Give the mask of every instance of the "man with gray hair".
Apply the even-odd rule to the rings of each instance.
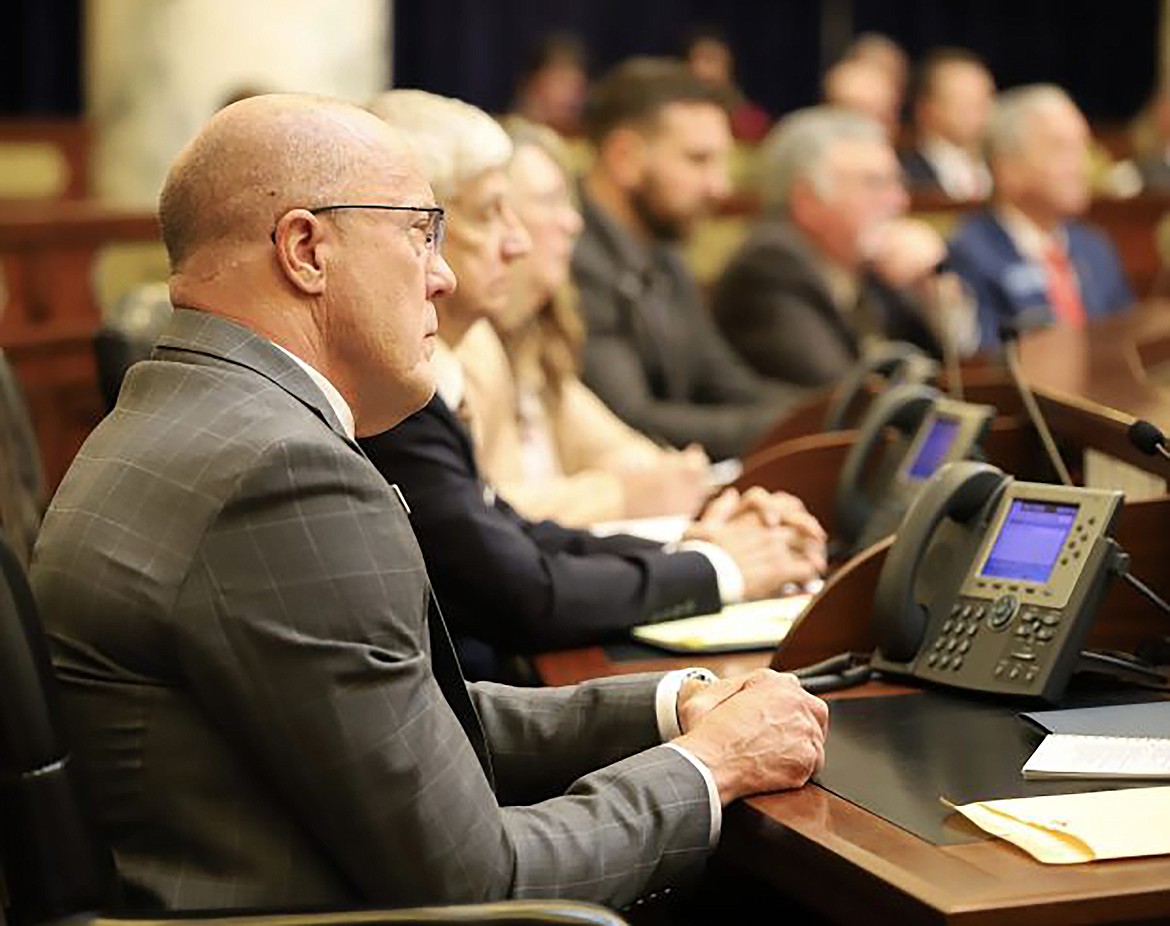
[[[713,301],[715,317],[728,339],[756,369],[767,376],[805,385],[828,385],[845,374],[870,342],[885,339],[908,341],[938,355],[939,340],[915,290],[923,288],[946,253],[942,239],[925,224],[902,217],[908,203],[896,157],[881,126],[864,116],[833,107],[814,107],[786,117],[771,133],[761,149],[761,191],[765,213],[716,284]]]
[[[1102,232],[1076,219],[1089,207],[1089,127],[1070,96],[1055,85],[1032,85],[1001,93],[988,128],[988,154],[995,187],[992,206],[969,217],[958,229],[951,245],[951,263],[977,301],[981,348],[998,345],[1003,327],[1027,328],[1056,323],[1079,327],[1090,320],[1128,307],[1135,301],[1114,247]]]

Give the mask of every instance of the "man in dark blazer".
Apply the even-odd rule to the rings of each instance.
[[[937,356],[941,349],[921,296],[946,250],[941,238],[924,224],[901,218],[908,204],[894,153],[881,126],[866,117],[837,108],[821,106],[798,112],[776,125],[760,153],[760,183],[766,212],[713,287],[713,313],[727,339],[761,375],[807,386],[824,386],[836,382],[854,366],[867,345],[880,340],[908,341]]]
[[[630,426],[676,446],[700,443],[714,459],[740,455],[762,431],[803,395],[803,391],[760,377],[730,349],[711,320],[703,298],[677,247],[697,219],[729,191],[727,161],[732,144],[724,90],[692,76],[681,63],[654,59],[634,59],[618,67],[593,90],[586,108],[586,129],[598,155],[582,186],[584,229],[573,255],[572,272],[587,330],[582,377],[588,386]]]
[[[160,213],[176,310],[153,358],[130,370],[115,409],[85,442],[52,503],[36,548],[31,579],[48,630],[76,757],[133,909],[330,908],[566,895],[620,905],[666,884],[694,877],[718,834],[721,804],[747,793],[801,784],[821,761],[826,709],[789,677],[766,671],[749,679],[702,682],[670,674],[603,680],[568,689],[522,690],[463,682],[402,500],[363,455],[354,436],[381,432],[427,403],[433,391],[434,300],[456,285],[438,249],[441,214],[397,135],[363,110],[310,97],[259,96],[222,109],[180,155],[163,186]]]
[[[1001,94],[989,128],[988,149],[995,182],[993,206],[969,217],[958,227],[950,245],[950,262],[977,302],[981,348],[997,347],[1004,324],[1028,328],[1056,323],[1078,326],[1133,305],[1134,297],[1115,249],[1102,232],[1078,220],[1089,205],[1088,155],[1089,131],[1084,117],[1064,91],[1048,84],[1016,88]]]
[[[813,543],[813,555],[787,547],[783,532],[764,523],[750,503],[723,522],[723,504],[714,505],[692,528],[677,550],[630,536],[598,538],[587,532],[522,518],[481,479],[467,427],[476,427],[476,410],[466,395],[462,368],[452,352],[472,324],[507,307],[509,266],[531,249],[527,233],[507,204],[510,186],[505,169],[512,148],[506,134],[489,115],[463,102],[415,90],[392,90],[378,96],[370,108],[410,140],[428,180],[450,210],[450,233],[443,253],[458,277],[469,283],[435,301],[439,336],[433,361],[438,392],[428,405],[393,429],[362,441],[363,449],[388,480],[400,486],[412,509],[414,526],[436,588],[458,641],[465,668],[477,677],[493,678],[507,662],[500,654],[531,653],[601,641],[639,624],[718,610],[724,601],[777,595],[786,583],[811,579],[823,565],[823,532],[796,499],[755,494],[762,504],[788,507],[790,524]]]
[[[979,57],[962,48],[939,48],[930,53],[919,67],[913,107],[915,136],[914,146],[900,155],[906,184],[912,193],[937,193],[954,201],[985,200],[991,191],[991,177],[983,150],[984,135],[994,101],[995,87],[993,77]]]

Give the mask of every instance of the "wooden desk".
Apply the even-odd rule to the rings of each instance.
[[[719,855],[724,869],[749,874],[832,921],[845,923],[1064,924],[1170,922],[1170,858],[1137,859],[1067,867],[1044,866],[1008,844],[990,839],[966,845],[938,847],[813,784],[798,791],[757,797],[727,809]],[[1124,434],[1133,416],[1147,417],[1170,432],[1170,395],[1149,383],[1147,365],[1170,360],[1170,314],[1157,305],[1084,330],[1052,329],[1023,338],[1022,363],[1059,438],[1077,447],[1093,446],[1163,475],[1169,471],[1165,460],[1143,456],[1129,446]],[[835,574],[771,660],[776,669],[806,665],[845,650],[868,650],[874,646],[868,619],[874,590],[889,541],[858,554]],[[538,668],[549,683],[563,684],[601,675],[705,664],[726,675],[769,663],[768,653],[611,662],[601,647],[538,657]],[[1132,569],[1166,597],[1170,591],[1170,497],[1126,504],[1116,536],[1132,557]],[[1124,583],[1114,582],[1088,641],[1090,648],[1129,649],[1143,637],[1166,634],[1168,619]],[[823,455],[833,443],[822,438],[799,438]],[[903,691],[873,684],[844,695]]]

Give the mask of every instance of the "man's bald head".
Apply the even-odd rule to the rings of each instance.
[[[266,241],[279,217],[295,207],[313,207],[341,201],[361,201],[397,174],[411,170],[408,150],[395,130],[359,107],[321,97],[277,94],[247,98],[218,111],[179,155],[168,174],[160,196],[159,215],[172,272],[178,272],[191,257],[204,249],[226,247],[234,250]]]

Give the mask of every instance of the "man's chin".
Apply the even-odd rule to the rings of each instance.
[[[403,394],[399,397],[403,402],[396,408],[383,410],[384,414],[378,416],[378,421],[357,421],[356,436],[360,438],[372,437],[392,429],[423,408],[429,403],[436,393],[436,384],[428,363],[426,375],[417,382],[403,388]]]

